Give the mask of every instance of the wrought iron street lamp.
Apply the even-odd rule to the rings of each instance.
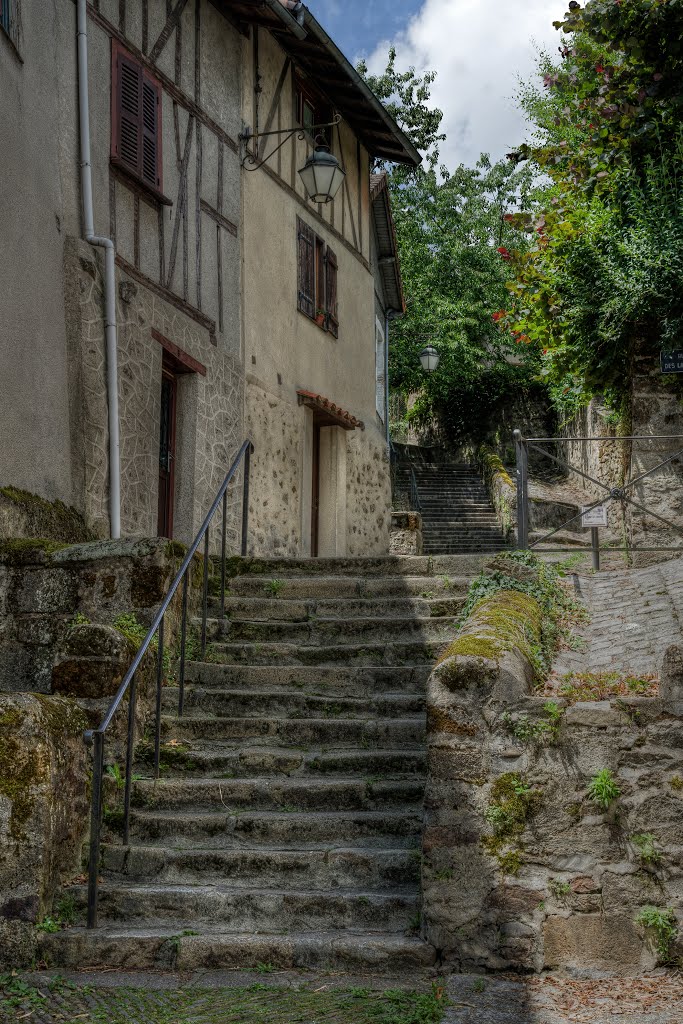
[[[325,204],[333,201],[347,175],[322,135],[315,135],[315,149],[298,172],[309,198],[314,202]],[[309,131],[299,127],[252,134],[248,129],[239,135],[245,150],[249,142],[255,142],[257,147],[255,154],[246,150],[241,166],[248,171],[256,170],[264,165],[295,133],[299,140],[304,140],[319,129],[331,128],[340,123],[341,118],[338,114],[329,124],[314,125]],[[287,136],[262,159],[259,155],[261,147],[258,140],[275,135]]]
[[[425,372],[432,373],[437,369],[440,361],[440,356],[437,350],[433,346],[429,345],[420,353],[419,357],[421,364]]]

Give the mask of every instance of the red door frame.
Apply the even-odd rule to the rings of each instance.
[[[158,535],[169,538],[173,537],[173,523],[175,480],[176,434],[177,388],[177,376],[164,359],[162,367],[161,406],[159,455],[158,522]],[[165,401],[169,404],[164,417],[164,405]],[[163,436],[166,427],[167,437]]]

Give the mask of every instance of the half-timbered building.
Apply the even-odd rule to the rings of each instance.
[[[233,16],[244,32],[243,119],[250,137],[243,141],[243,249],[244,263],[243,304],[246,374],[246,422],[256,446],[253,477],[254,551],[260,554],[345,556],[387,553],[389,544],[390,488],[384,403],[384,319],[373,262],[396,254],[373,248],[373,205],[370,192],[372,166],[375,159],[416,163],[420,156],[308,9],[292,2],[283,5],[294,17],[286,24],[275,5],[239,0],[231,5]],[[318,141],[326,143],[346,174],[342,186],[332,203],[313,203],[299,173]]]
[[[240,69],[242,38],[234,24],[209,0],[91,0],[86,4],[87,76],[94,234],[113,241],[115,262],[121,534],[131,536],[167,535],[190,539],[208,507],[243,436],[244,380],[240,314]],[[79,508],[95,535],[110,534],[110,403],[107,387],[104,248],[86,242],[82,192],[83,132],[79,132],[80,81],[76,2],[5,0],[0,8],[11,16],[0,28],[0,150],[1,268],[0,481]]]
[[[244,437],[253,438],[250,549],[256,554],[374,554],[388,550],[389,484],[381,385],[377,260],[388,258],[373,246],[372,162],[375,158],[416,162],[417,153],[308,10],[293,0],[52,0],[44,4],[5,0],[0,5],[0,276],[0,482],[77,507],[96,536],[165,536],[191,540]],[[311,202],[298,173],[321,133],[346,175],[340,192],[329,205]],[[236,503],[228,536],[233,548],[240,534]]]

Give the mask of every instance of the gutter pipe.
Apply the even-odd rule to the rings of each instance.
[[[300,40],[304,40],[308,34],[303,26],[304,20],[304,8],[301,2],[294,3],[288,2],[285,6],[278,0],[265,0],[266,5],[270,8],[291,32],[294,36]]]
[[[119,539],[121,535],[120,514],[121,505],[120,492],[120,452],[119,429],[117,334],[115,276],[115,248],[112,239],[94,235],[94,225],[89,117],[87,21],[87,0],[77,0],[77,30],[78,86],[81,162],[81,188],[83,208],[84,234],[87,242],[104,250],[104,272],[105,306],[104,317],[106,349],[109,440],[109,507],[111,539]]]

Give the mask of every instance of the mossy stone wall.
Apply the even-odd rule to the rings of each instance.
[[[50,909],[61,883],[80,873],[82,846],[86,834],[88,817],[88,757],[82,735],[88,720],[73,702],[59,697],[24,694],[0,694],[0,967],[28,966],[35,948],[36,924]]]
[[[423,843],[423,934],[440,952],[446,964],[459,970],[508,970],[530,972],[557,969],[595,977],[606,972],[633,974],[657,965],[656,935],[636,921],[644,906],[670,908],[683,923],[683,669],[683,652],[672,659],[659,697],[570,704],[558,698],[552,722],[546,707],[548,698],[536,694],[527,647],[538,639],[541,609],[531,596],[501,591],[480,603],[432,674],[428,686],[428,775]],[[589,781],[602,769],[611,770],[620,794],[607,809],[596,804],[589,796]],[[642,835],[652,837],[654,858],[643,857]],[[682,949],[674,943],[669,955],[680,956]]]

